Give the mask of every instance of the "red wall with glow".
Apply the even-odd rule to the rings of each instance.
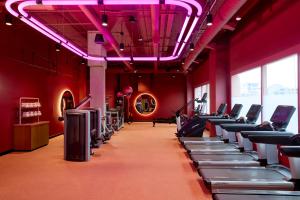
[[[142,74],[140,79],[138,74],[123,74],[109,73],[108,71],[106,82],[106,95],[111,97],[109,101],[110,106],[114,106],[115,95],[117,90],[117,77],[120,76],[120,84],[121,88],[130,85],[134,91],[130,99],[130,104],[132,107],[135,97],[141,93],[146,92],[150,93],[155,96],[158,101],[158,108],[156,112],[152,115],[148,117],[142,117],[136,113],[134,109],[132,108],[133,117],[135,121],[152,121],[153,118],[168,118],[174,116],[174,112],[178,109],[184,105],[186,98],[186,80],[185,76],[181,74],[177,74],[174,79],[171,74],[157,74],[153,75],[149,74]]]
[[[57,105],[59,101],[59,95],[65,89],[69,89],[73,92],[76,103],[86,95],[86,70],[85,66],[79,64],[80,59],[63,48],[59,54],[55,50],[55,44],[37,32],[22,24],[18,23],[11,27],[4,26],[1,22],[0,29],[1,29],[0,36],[1,37],[0,44],[1,47],[0,52],[1,65],[0,70],[0,92],[1,96],[0,103],[1,110],[0,121],[0,153],[13,149],[13,124],[18,123],[18,102],[20,97],[39,97],[42,105],[42,115],[41,120],[45,120],[50,121],[50,137],[63,132],[63,124],[58,121]]]

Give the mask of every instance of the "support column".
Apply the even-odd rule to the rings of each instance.
[[[105,114],[106,110],[105,99],[106,93],[105,86],[106,74],[107,62],[105,61],[90,61],[89,59],[88,64],[89,68],[90,66],[90,91],[91,99],[90,106],[93,107],[100,108],[101,110],[102,116]],[[89,55],[100,56],[106,56],[106,51],[103,45],[94,43],[96,33],[100,33],[96,31],[89,31],[88,34],[88,53]]]
[[[193,85],[192,80],[192,75],[190,74],[189,73],[186,77],[186,103],[189,103],[187,102],[193,101],[194,97]],[[192,116],[194,109],[195,105],[193,104],[196,102],[194,102],[189,105],[187,105],[186,110],[188,112],[186,112],[188,116]]]
[[[215,113],[217,109],[221,103],[226,103],[228,104],[227,108],[227,112],[231,110],[230,106],[230,102],[227,101],[230,100],[228,88],[229,88],[230,78],[229,70],[228,68],[229,64],[229,60],[228,47],[226,43],[221,45],[220,46],[219,44],[215,50],[211,50],[209,57],[210,67],[209,75],[210,85],[210,111]]]
[[[228,104],[227,108],[227,112],[231,109],[229,99],[230,101],[229,90],[230,86],[229,61],[229,56],[228,43],[225,42],[224,44],[220,44],[216,46],[216,48],[210,51],[209,60],[209,71],[210,93],[210,111],[215,113],[217,109],[221,103],[226,103]],[[215,131],[214,129],[210,129],[210,136],[213,137],[215,136]]]

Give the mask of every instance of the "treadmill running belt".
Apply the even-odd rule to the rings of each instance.
[[[252,156],[245,154],[193,154],[192,156],[191,154],[191,159],[196,162],[199,161],[233,161],[237,160],[242,162],[245,161],[251,161],[256,159]]]
[[[215,200],[300,200],[300,196],[295,196],[279,195],[281,196],[275,195],[249,195],[231,194],[216,194],[214,197]]]
[[[186,144],[185,147],[187,150],[191,152],[196,151],[229,151],[227,150],[234,151],[240,151],[237,148],[237,146],[233,144],[210,144],[206,145],[202,144]]]
[[[214,137],[181,137],[178,139],[182,142],[189,141],[216,141],[220,140],[220,138]]]
[[[285,176],[274,169],[268,168],[261,167],[257,168],[230,168],[216,169],[212,168],[212,169],[203,168],[199,169],[199,173],[202,175],[203,179],[210,180],[215,180],[213,179],[219,180],[223,180],[221,179],[228,180],[246,180],[250,181],[252,179],[258,180],[260,179],[281,180],[285,180],[286,178]]]

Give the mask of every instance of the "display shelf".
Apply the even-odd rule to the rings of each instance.
[[[27,122],[25,123],[30,123],[39,122],[40,120],[39,118],[42,114],[41,110],[40,112],[41,104],[39,98],[25,97],[21,97],[19,100],[19,124],[23,124],[25,120]]]

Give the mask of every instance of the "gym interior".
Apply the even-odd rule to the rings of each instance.
[[[1,65],[0,70],[0,108],[0,200],[64,199],[117,200],[156,199],[248,200],[281,200],[300,199],[299,73],[300,63],[300,0],[135,0],[2,0],[0,4]]]

